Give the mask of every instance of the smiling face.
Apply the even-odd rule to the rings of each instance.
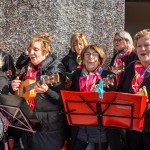
[[[137,42],[136,49],[137,54],[139,58],[139,59],[144,67],[147,67],[150,63],[150,36],[145,36],[140,38],[139,38]]]
[[[126,42],[123,38],[116,34],[114,38],[114,47],[117,52],[118,52],[125,48],[126,46]]]
[[[83,63],[85,66],[88,72],[93,72],[100,64],[100,62],[99,53],[98,53],[93,49],[90,48],[86,50],[83,56]]]
[[[76,42],[74,45],[74,49],[77,55],[80,55],[84,47],[84,44],[81,40],[80,42]]]
[[[39,41],[32,43],[32,44],[28,49],[30,59],[33,64],[36,65],[40,64],[43,60],[45,60],[48,54],[49,53],[45,54],[47,53],[43,54],[42,47],[42,46],[41,42],[37,42]]]

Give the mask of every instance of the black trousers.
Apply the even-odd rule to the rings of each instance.
[[[124,130],[123,129],[109,128],[107,130],[107,136],[108,142],[110,146],[110,149],[113,150],[125,150],[126,140],[126,134]]]
[[[88,143],[85,142],[78,139],[76,139],[73,149],[74,150],[86,150]],[[96,143],[94,145],[94,150],[107,150],[108,146],[108,145],[107,141],[106,143],[100,143],[102,144]],[[101,147],[100,148],[100,146],[101,146]]]
[[[127,131],[127,137],[129,146],[129,150],[150,150],[150,133],[139,132],[135,131]]]

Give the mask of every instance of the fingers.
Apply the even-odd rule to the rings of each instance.
[[[19,88],[21,81],[21,79],[20,81],[18,76],[16,79],[11,81],[11,86],[13,90],[13,91],[17,91]]]
[[[38,82],[34,87],[35,92],[38,93],[44,93],[48,90],[48,86],[45,84],[40,85]]]

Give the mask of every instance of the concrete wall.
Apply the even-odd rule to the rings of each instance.
[[[61,58],[68,53],[68,49],[70,38],[72,33],[79,31],[85,33],[89,42],[91,43],[96,43],[101,45],[105,51],[109,60],[112,56],[113,52],[112,40],[115,32],[119,30],[124,29],[125,19],[125,0],[0,0],[0,27],[1,47],[7,51],[12,54],[15,59],[19,56],[20,52],[26,48],[28,41],[31,37],[39,32],[44,31],[48,32],[52,35],[53,39],[53,43],[52,45],[53,51],[57,56]]]

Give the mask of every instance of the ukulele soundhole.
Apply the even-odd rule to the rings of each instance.
[[[27,92],[26,91],[26,88],[24,86],[23,88],[23,93]]]

